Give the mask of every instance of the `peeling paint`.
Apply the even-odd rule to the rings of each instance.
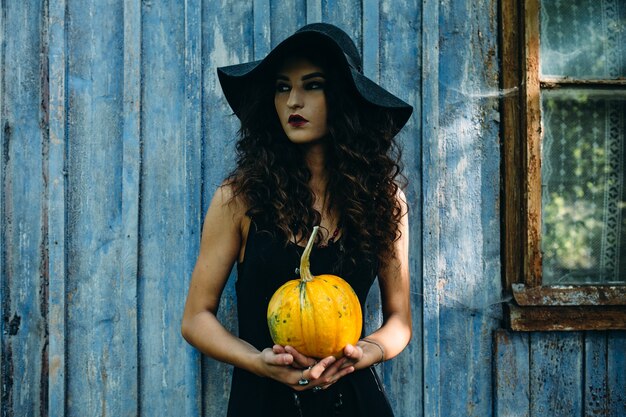
[[[14,313],[13,317],[12,317],[7,326],[8,328],[8,334],[11,336],[17,335],[21,322],[21,317],[18,315]]]

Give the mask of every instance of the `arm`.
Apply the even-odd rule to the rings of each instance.
[[[347,357],[351,358],[356,369],[362,369],[382,360],[381,350],[376,343],[384,350],[384,360],[390,359],[398,355],[407,345],[411,339],[412,326],[410,298],[409,247],[408,210],[404,194],[399,190],[397,198],[403,213],[399,226],[401,236],[394,244],[395,255],[385,268],[379,271],[379,283],[381,291],[381,298],[383,313],[383,325],[376,331],[366,337],[371,343],[360,341],[355,346],[347,346],[344,352]]]
[[[219,322],[216,317],[221,295],[233,265],[239,255],[242,246],[244,210],[243,205],[235,201],[229,204],[233,192],[229,186],[220,186],[216,192],[205,217],[199,254],[192,275],[184,311],[181,330],[184,338],[192,345],[205,354],[216,359],[242,368],[257,373],[256,356],[260,353],[255,348],[228,332]]]

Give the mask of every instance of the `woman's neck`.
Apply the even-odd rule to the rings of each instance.
[[[325,163],[326,147],[323,143],[317,143],[309,146],[305,153],[305,162],[311,174],[311,178],[309,184],[313,192],[317,195],[325,193],[327,181],[327,172]]]
[[[328,200],[330,197],[327,192],[328,178],[328,172],[326,168],[326,152],[327,150],[325,142],[319,142],[314,144],[309,145],[305,152],[305,162],[311,174],[309,186],[315,197],[313,204],[313,208],[321,214],[320,225],[322,229],[321,241],[327,243],[329,238],[336,239],[338,234],[338,216],[336,212],[329,204]]]

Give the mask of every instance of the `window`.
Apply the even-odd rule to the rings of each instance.
[[[509,324],[513,330],[553,330],[626,329],[626,3],[622,0],[502,0],[502,85],[507,94],[502,103],[503,129],[503,202],[504,282],[514,299],[509,305]]]

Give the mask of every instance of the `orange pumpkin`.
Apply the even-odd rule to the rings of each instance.
[[[301,353],[310,357],[323,358],[332,355],[336,357],[342,356],[344,347],[348,344],[355,344],[360,337],[362,325],[362,312],[358,298],[350,285],[340,277],[333,275],[325,275],[313,276],[310,271],[309,257],[319,226],[315,226],[300,261],[300,279],[288,281],[275,292],[269,303],[267,314],[268,325],[272,339],[276,344],[292,346]]]

